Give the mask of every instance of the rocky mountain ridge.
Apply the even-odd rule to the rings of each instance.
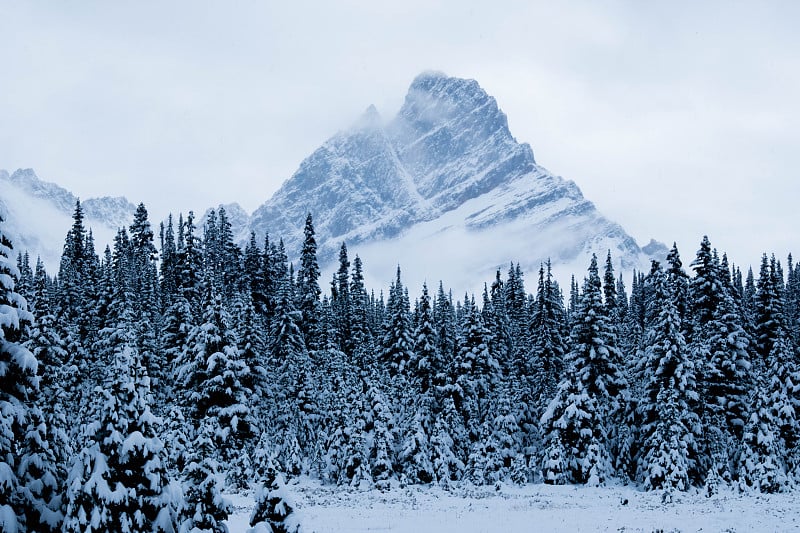
[[[274,239],[283,238],[290,258],[297,259],[301,247],[303,222],[310,211],[314,218],[321,266],[331,269],[342,241],[362,257],[375,282],[383,284],[392,278],[397,264],[402,264],[412,281],[445,279],[457,286],[473,287],[513,260],[532,273],[548,258],[565,272],[583,272],[592,252],[602,256],[610,249],[620,269],[647,268],[649,257],[663,258],[667,247],[653,242],[642,248],[617,224],[604,217],[572,181],[556,175],[539,165],[529,144],[517,142],[509,130],[507,119],[495,100],[474,80],[450,77],[438,72],[425,72],[413,80],[400,111],[387,121],[371,105],[351,127],[336,134],[306,158],[274,195],[249,216],[237,203],[224,206],[236,238],[243,245],[254,231],[260,244],[267,233]],[[45,237],[48,228],[16,225],[18,248],[27,248],[52,258],[59,253],[77,197],[57,185],[40,180],[30,168],[9,174],[0,170],[0,212],[12,219],[23,218],[30,207],[13,208],[31,204],[59,224],[59,230]],[[130,223],[135,206],[123,198],[101,198],[82,201],[88,224],[109,235]]]

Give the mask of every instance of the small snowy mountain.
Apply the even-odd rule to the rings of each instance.
[[[603,217],[573,182],[552,174],[537,163],[530,145],[517,142],[509,130],[506,116],[477,82],[428,71],[414,79],[398,115],[386,122],[371,105],[353,127],[334,136],[302,162],[297,172],[252,216],[250,227],[262,240],[264,233],[283,237],[290,257],[297,257],[301,246],[303,222],[307,212],[313,213],[321,263],[330,267],[343,240],[352,254],[358,253],[365,262],[366,270],[382,284],[390,280],[398,263],[412,282],[421,282],[424,274],[431,283],[443,278],[455,287],[474,287],[476,282],[491,278],[496,268],[507,270],[510,261],[518,262],[532,275],[548,257],[568,272],[584,273],[592,252],[603,258],[609,248],[623,270],[645,267],[648,257],[664,256],[667,248],[656,246],[647,253],[617,224]]]
[[[12,240],[16,251],[28,250],[34,262],[37,256],[41,257],[49,272],[53,273],[57,271],[66,234],[72,224],[72,217],[77,199],[75,195],[58,185],[41,180],[32,169],[19,169],[10,175],[4,170],[0,170],[0,214],[7,221],[5,228]],[[133,218],[135,206],[123,197],[104,197],[82,200],[86,226],[92,230],[98,246],[111,243],[118,228],[128,226]]]

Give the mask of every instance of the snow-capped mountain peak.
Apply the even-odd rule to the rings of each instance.
[[[605,219],[574,183],[555,175],[538,165],[530,145],[517,142],[509,130],[507,118],[496,101],[474,80],[449,77],[441,72],[424,72],[413,80],[398,115],[384,123],[372,105],[352,127],[335,135],[302,162],[299,169],[272,198],[255,211],[250,227],[262,238],[265,232],[284,238],[289,254],[295,257],[299,253],[305,214],[313,213],[322,264],[333,260],[342,241],[362,257],[375,275],[389,279],[397,264],[408,265],[406,273],[418,272],[470,286],[490,275],[497,266],[506,267],[510,261],[520,261],[525,269],[535,270],[546,258],[584,270],[592,251],[603,256],[608,248],[624,268],[638,267],[646,261],[637,243],[618,225]]]

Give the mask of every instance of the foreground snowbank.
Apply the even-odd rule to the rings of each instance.
[[[306,533],[353,533],[373,531],[420,533],[475,533],[549,531],[600,531],[649,532],[659,529],[666,531],[728,531],[747,532],[800,531],[800,507],[795,494],[761,495],[744,495],[728,490],[709,498],[696,491],[675,494],[671,504],[662,505],[660,492],[643,493],[630,487],[591,488],[568,486],[556,487],[538,484],[521,487],[504,486],[498,491],[488,488],[455,489],[448,493],[437,488],[411,487],[384,492],[351,490],[324,486],[309,479],[290,486]],[[231,533],[245,533],[253,503],[252,498],[233,494],[234,513],[228,523]]]

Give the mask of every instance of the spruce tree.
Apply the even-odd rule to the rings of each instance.
[[[750,379],[749,339],[743,328],[740,316],[735,303],[728,267],[721,264],[707,237],[704,237],[692,266],[696,275],[689,281],[687,325],[684,330],[688,332],[690,357],[695,365],[698,378],[698,392],[701,399],[698,412],[704,429],[699,449],[705,448],[698,455],[697,471],[700,475],[713,469],[712,478],[721,477],[729,481],[733,470],[734,443],[740,442],[747,412],[746,395]],[[674,300],[680,304],[679,294],[673,287]]]
[[[389,489],[389,480],[394,476],[394,459],[397,440],[396,425],[390,409],[386,396],[375,387],[371,387],[367,393],[367,398],[370,403],[369,427],[365,428],[368,433],[368,441],[367,456],[369,463],[371,477],[379,489]]]
[[[400,268],[398,265],[396,278],[391,287],[387,308],[387,317],[384,326],[384,333],[380,358],[384,369],[392,377],[400,375],[408,377],[409,373],[409,365],[415,358],[413,351],[412,327],[409,315],[409,305],[401,278]]]
[[[540,267],[536,301],[533,311],[529,334],[531,338],[531,350],[524,369],[526,375],[530,376],[532,385],[531,398],[540,398],[534,407],[535,412],[541,413],[549,400],[554,396],[564,368],[564,360],[568,347],[563,334],[565,313],[561,299],[553,280],[550,261],[544,266]]]
[[[469,302],[466,309],[458,353],[453,362],[453,374],[458,408],[465,420],[472,440],[477,440],[481,425],[491,416],[495,396],[502,377],[499,362],[490,350],[491,334],[484,324],[481,314],[473,302]]]
[[[373,328],[370,323],[370,300],[364,285],[363,266],[360,257],[356,255],[353,264],[350,286],[351,308],[351,341],[353,352],[352,360],[364,376],[368,375],[372,369],[375,349],[373,335]]]
[[[313,422],[317,410],[313,393],[314,384],[310,357],[306,348],[301,328],[302,314],[295,308],[292,288],[288,276],[288,272],[284,271],[283,278],[277,281],[277,303],[271,336],[269,365],[275,370],[276,389],[274,422],[276,435],[279,442],[279,458],[286,474],[299,475],[303,469],[301,451],[310,449],[316,429]]]
[[[162,442],[158,436],[161,421],[151,413],[148,401],[149,391],[149,379],[137,353],[131,331],[131,311],[123,310],[118,328],[106,328],[102,333],[113,350],[113,372],[106,389],[97,388],[96,393],[104,398],[104,404],[100,412],[101,418],[87,427],[88,442],[75,460],[69,476],[64,532],[92,531],[174,532],[176,524]]]
[[[436,481],[441,487],[448,488],[452,482],[460,480],[465,469],[463,450],[467,447],[468,441],[462,418],[459,414],[451,397],[445,397],[441,415],[435,421],[430,443],[431,447],[431,460]]]
[[[8,531],[25,530],[26,516],[45,502],[37,501],[36,494],[30,494],[31,498],[20,497],[20,483],[25,484],[25,480],[19,480],[18,474],[23,448],[26,432],[31,420],[30,401],[34,399],[38,389],[37,362],[32,353],[23,346],[22,342],[33,319],[33,315],[28,310],[26,300],[15,290],[20,274],[13,258],[13,247],[4,230],[4,220],[0,215],[0,515],[3,529]]]
[[[410,427],[405,431],[404,441],[398,459],[406,479],[413,483],[429,484],[434,480],[434,468],[431,460],[430,437],[433,421],[431,417],[430,400],[425,396],[418,403]]]
[[[627,382],[621,368],[621,355],[616,345],[616,335],[609,321],[602,299],[602,284],[598,273],[597,260],[593,255],[589,268],[589,276],[584,283],[584,289],[572,318],[573,326],[570,341],[572,348],[565,360],[565,373],[557,392],[541,419],[546,456],[556,452],[555,447],[563,447],[567,453],[564,459],[567,464],[567,479],[574,483],[602,484],[612,474],[610,453],[613,421],[621,419],[627,396]],[[544,470],[543,478],[559,478],[562,474]]]
[[[756,351],[759,356],[757,362],[760,369],[767,368],[769,364],[768,358],[774,344],[785,326],[784,321],[783,308],[780,287],[782,280],[778,274],[776,262],[774,256],[769,261],[764,253],[762,259],[755,297],[755,321]]]
[[[223,457],[237,453],[243,441],[252,437],[252,417],[246,400],[252,393],[242,383],[248,373],[248,369],[242,361],[229,315],[222,303],[221,296],[213,286],[207,289],[202,322],[192,328],[188,335],[187,346],[177,366],[175,381],[182,390],[180,400],[191,407],[191,416],[197,422],[209,416],[214,418],[220,431],[217,437]]]
[[[286,485],[283,475],[273,467],[268,467],[265,477],[256,497],[256,504],[250,519],[250,525],[254,526],[253,533],[297,533],[300,529]]]
[[[797,445],[796,394],[798,379],[794,357],[784,336],[780,334],[773,344],[768,370],[757,378],[756,385],[752,392],[752,407],[749,419],[744,429],[742,448],[739,458],[739,484],[742,489],[751,489],[764,493],[773,493],[785,490],[791,486],[790,471],[797,465],[791,463],[797,459],[790,451]]]
[[[219,464],[216,459],[216,436],[220,431],[215,418],[207,417],[201,420],[197,435],[192,444],[192,449],[186,470],[184,484],[184,498],[179,515],[179,533],[229,533],[225,523],[231,511],[230,503],[222,496],[222,477]]]
[[[410,371],[411,375],[423,394],[429,393],[433,387],[434,379],[437,374],[445,371],[444,366],[436,349],[436,334],[434,328],[434,320],[427,284],[423,284],[423,291],[419,303],[419,320],[413,335],[414,342],[413,347],[414,359]]]
[[[673,292],[663,271],[659,267],[654,272],[653,322],[647,328],[637,369],[640,381],[644,384],[641,397],[638,403],[638,417],[641,422],[641,438],[638,457],[638,477],[646,490],[687,490],[692,469],[696,470],[696,448],[693,431],[699,421],[695,406],[698,399],[694,361],[689,357]]]
[[[302,329],[306,345],[312,349],[317,349],[319,335],[318,326],[319,307],[321,290],[319,284],[320,271],[317,259],[317,246],[312,217],[310,213],[306,217],[304,232],[304,240],[300,258],[301,266],[298,273],[297,282],[299,294],[299,307],[302,314]]]

